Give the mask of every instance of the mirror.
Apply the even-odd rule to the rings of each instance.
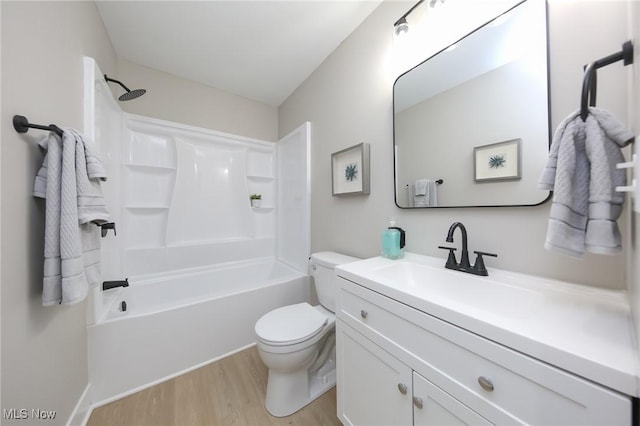
[[[526,0],[400,76],[393,86],[395,203],[399,208],[537,205],[549,198],[549,192],[536,189],[539,176],[546,162],[550,142],[546,10],[545,1]]]

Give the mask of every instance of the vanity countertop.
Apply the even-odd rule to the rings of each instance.
[[[445,269],[443,259],[408,253],[403,259],[395,260],[377,257],[342,265],[336,268],[336,274],[426,313],[520,352],[628,395],[639,397],[638,352],[627,292],[608,290],[489,268],[489,278]]]

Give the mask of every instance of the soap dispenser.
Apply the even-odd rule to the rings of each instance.
[[[403,249],[405,245],[405,230],[395,226],[395,218],[389,218],[389,227],[383,231],[382,240],[382,256],[391,259],[398,259],[404,257]]]

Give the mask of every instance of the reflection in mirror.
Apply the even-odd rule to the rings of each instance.
[[[527,0],[400,76],[394,84],[394,110],[395,202],[400,208],[535,205],[546,200],[550,193],[536,189],[537,181],[547,158],[550,137],[549,128],[546,9],[544,0]]]

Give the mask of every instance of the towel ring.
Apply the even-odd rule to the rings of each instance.
[[[595,62],[586,66],[585,72],[585,76],[583,80],[580,115],[583,122],[584,122],[589,114],[588,106],[596,106],[597,80],[597,70]]]
[[[633,42],[627,41],[622,44],[622,50],[616,53],[597,60],[586,66],[583,80],[582,93],[580,108],[580,117],[584,122],[589,114],[588,107],[596,105],[597,79],[596,70],[622,60],[625,66],[633,63]]]

